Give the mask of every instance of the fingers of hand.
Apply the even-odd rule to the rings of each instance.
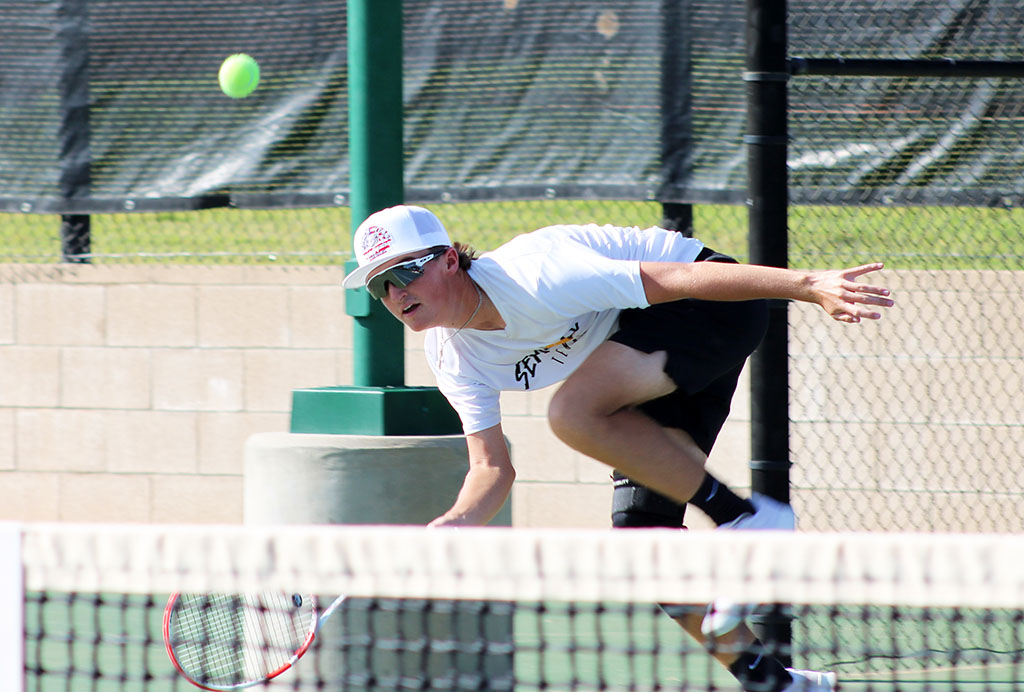
[[[884,267],[884,263],[877,262],[858,266],[850,269],[846,273],[852,278],[856,278],[865,274],[880,270]]]
[[[888,307],[894,306],[894,301],[889,297],[890,291],[884,287],[853,283],[848,283],[845,287],[852,295],[847,297],[849,301]]]
[[[893,302],[887,298],[847,291],[841,296],[842,304],[840,309],[833,314],[835,318],[846,322],[855,323],[863,319],[879,320],[882,314],[865,306],[880,306],[889,307]]]
[[[862,319],[877,320],[881,319],[881,313],[872,310],[858,305],[854,303],[847,303],[837,315],[837,320],[839,315],[843,315],[849,318],[847,321],[852,322],[858,322]]]
[[[894,302],[892,299],[886,297],[868,294],[855,293],[849,300],[856,303],[885,307],[889,307],[893,306]]]
[[[882,286],[859,283],[851,281],[848,281],[845,286],[851,290],[863,293],[870,293],[878,295],[890,295],[890,290]]]

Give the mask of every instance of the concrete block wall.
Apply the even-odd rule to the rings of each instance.
[[[20,281],[0,285],[0,517],[14,519],[185,522],[191,521],[238,522],[241,516],[241,451],[245,438],[256,432],[287,429],[291,387],[340,383],[350,368],[346,318],[338,285],[340,270],[274,268],[67,265],[19,271]]]
[[[814,310],[790,309],[790,389],[792,480],[794,506],[804,528],[827,530],[924,530],[962,532],[1019,532],[1023,520],[1024,477],[1019,468],[1024,449],[1024,315],[1018,307],[1024,298],[1024,272],[965,270],[884,272],[883,281],[893,290],[897,305],[882,322],[857,324],[854,329],[822,318]]]

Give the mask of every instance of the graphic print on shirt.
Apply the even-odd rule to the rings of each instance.
[[[550,362],[564,365],[574,344],[589,332],[585,331],[580,332],[580,322],[576,322],[562,337],[553,343],[536,349],[515,364],[515,380],[523,383],[524,390],[529,390],[531,378],[535,378],[539,366],[543,363],[546,356]]]

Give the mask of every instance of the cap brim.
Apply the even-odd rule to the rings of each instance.
[[[357,289],[366,285],[367,279],[382,266],[388,262],[398,257],[434,247],[433,245],[425,245],[422,247],[409,249],[402,253],[386,256],[366,265],[359,267],[345,276],[341,284],[344,289]],[[452,247],[449,242],[445,247]]]
[[[346,289],[357,289],[365,286],[366,282],[370,275],[391,258],[385,258],[376,262],[356,268],[355,270],[345,276],[342,282],[342,287]]]

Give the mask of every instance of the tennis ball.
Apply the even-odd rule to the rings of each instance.
[[[260,72],[258,63],[250,55],[240,53],[232,55],[225,59],[220,68],[218,77],[221,89],[229,97],[239,99],[250,95],[256,88],[259,82]]]

